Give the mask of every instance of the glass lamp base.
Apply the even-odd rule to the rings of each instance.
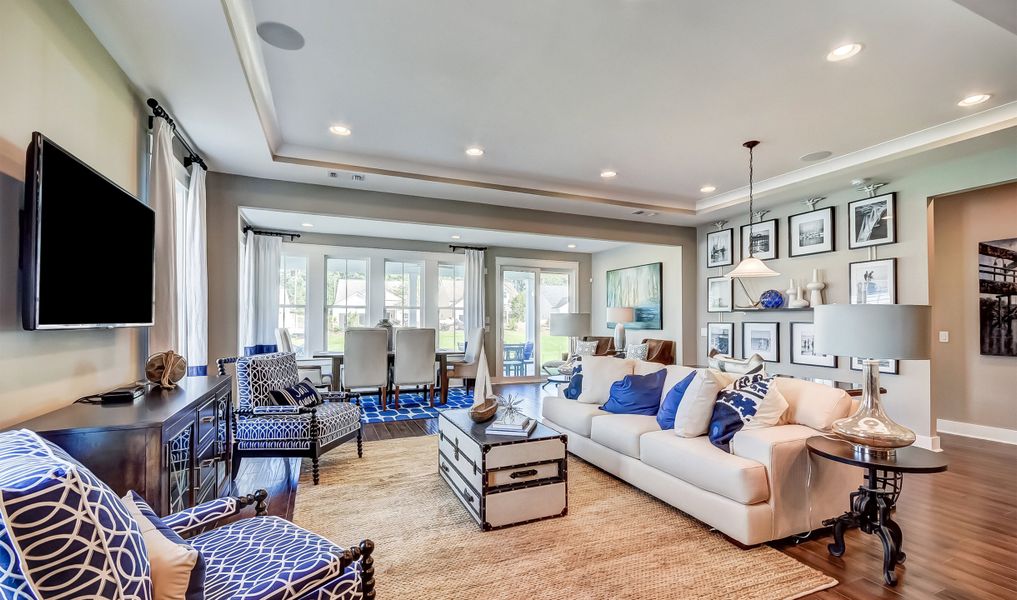
[[[895,449],[912,445],[916,439],[915,433],[909,429],[896,423],[885,414],[881,405],[878,369],[879,361],[866,359],[863,363],[864,384],[862,400],[857,411],[851,416],[835,421],[832,426],[832,433],[854,444],[856,453],[876,457],[887,457],[893,455]]]

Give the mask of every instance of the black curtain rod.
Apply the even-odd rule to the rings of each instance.
[[[451,252],[454,252],[459,249],[468,250],[466,249],[475,250],[485,251],[489,248],[485,247],[470,246],[460,245],[450,245]]]
[[[258,230],[251,226],[244,226],[241,231],[245,234],[249,231],[253,232],[255,235],[259,235],[279,237],[289,237],[291,241],[302,236],[297,233],[274,231]]]
[[[175,122],[155,98],[149,98],[146,103],[153,110],[153,116],[149,116],[149,128],[153,128],[153,118],[158,117],[163,118],[167,122],[181,144],[188,153],[184,160],[184,167],[187,168],[193,163],[198,164],[202,169],[207,171],[207,166],[202,157],[196,153],[186,140],[182,132],[177,132],[177,127]]]

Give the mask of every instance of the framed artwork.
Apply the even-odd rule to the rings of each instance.
[[[779,323],[773,322],[742,322],[742,359],[747,358],[753,354],[759,354],[765,361],[774,362],[779,362]]]
[[[867,198],[848,203],[849,233],[849,248],[853,249],[896,243],[896,226],[895,193],[889,193],[871,198]]]
[[[722,276],[720,277],[707,277],[707,283],[708,301],[707,312],[717,313],[718,312],[732,312],[733,308],[733,280]]]
[[[980,354],[1011,357],[1017,357],[1017,237],[978,243]]]
[[[891,374],[899,374],[898,361],[893,359],[880,360],[879,371],[880,373]],[[862,371],[862,359],[852,357],[850,360],[850,370]]]
[[[625,324],[626,329],[662,330],[662,262],[643,265],[607,271],[606,276],[606,306],[633,307],[635,315],[635,322]],[[614,327],[613,322],[607,327]]]
[[[853,262],[849,264],[849,290],[851,304],[896,304],[896,258],[889,258],[867,261]]]
[[[711,322],[707,322],[708,351],[715,349],[721,354],[728,356],[734,357],[734,323]]]
[[[791,363],[796,364],[835,368],[838,360],[837,356],[826,355],[817,353],[814,348],[815,344],[814,323],[796,322],[791,322]]]
[[[835,242],[834,207],[829,207],[793,215],[788,217],[788,253],[790,257],[804,256],[835,251]]]
[[[778,257],[777,240],[778,221],[774,219],[743,226],[740,231],[742,246],[741,256],[743,260],[749,256],[751,250],[751,255],[762,260],[774,259]]]
[[[734,261],[733,248],[733,228],[729,228],[722,230],[708,233],[707,238],[707,268],[733,265]]]

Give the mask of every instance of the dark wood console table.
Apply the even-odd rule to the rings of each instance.
[[[32,430],[61,447],[121,495],[130,489],[137,491],[162,516],[231,493],[231,449],[232,388],[230,376],[185,377],[174,390],[152,389],[132,403],[105,404],[76,403],[14,426]]]

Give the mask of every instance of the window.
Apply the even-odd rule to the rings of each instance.
[[[326,258],[326,295],[325,318],[326,349],[330,351],[343,351],[345,346],[345,331],[351,327],[363,327],[367,325],[368,290],[367,283],[367,259]]]
[[[463,350],[465,343],[464,302],[464,264],[439,264],[438,271],[438,341],[440,349],[455,350]]]
[[[395,327],[423,327],[422,313],[423,279],[423,262],[401,262],[385,261],[385,317],[389,319]]]
[[[293,347],[293,351],[299,356],[306,355],[306,320],[307,298],[307,268],[308,258],[301,256],[292,256],[282,255],[281,260],[278,326],[288,329]]]

